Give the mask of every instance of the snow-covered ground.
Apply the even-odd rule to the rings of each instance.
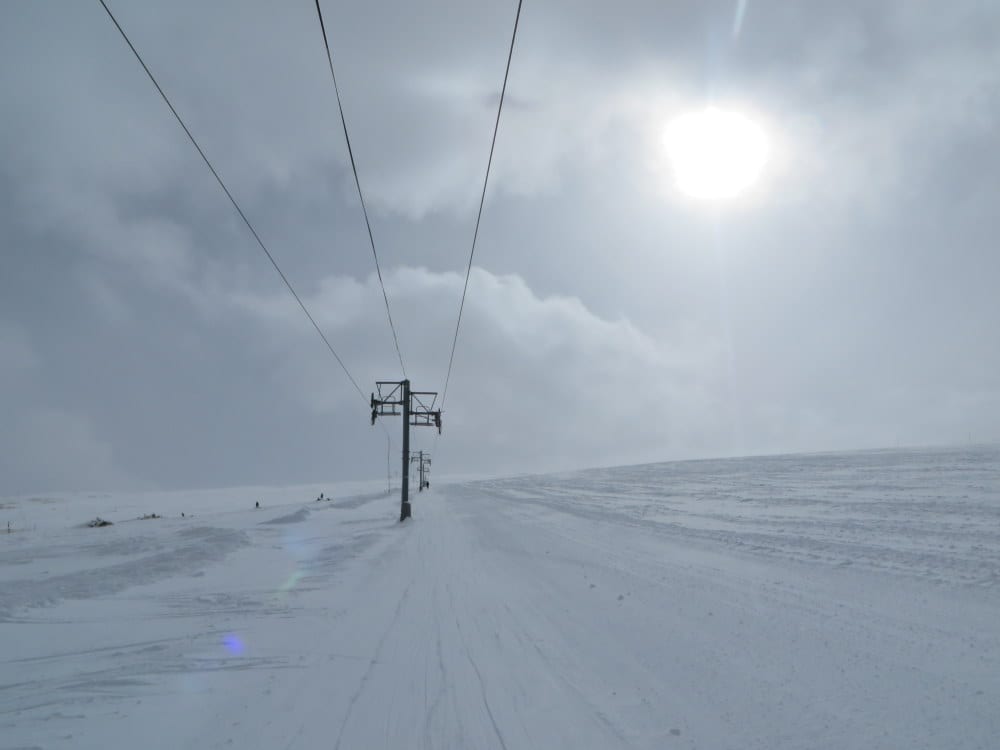
[[[398,500],[372,485],[134,495],[65,495],[0,500],[0,557],[0,748],[707,748],[1000,748],[1000,448],[948,448],[685,462],[438,486],[414,497],[414,520],[397,524]],[[116,523],[100,529],[81,526],[98,515]],[[333,502],[314,502],[321,488],[334,493]]]

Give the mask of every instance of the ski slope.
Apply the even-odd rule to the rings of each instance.
[[[697,461],[447,485],[413,496],[413,521],[397,524],[398,499],[364,485],[337,487],[332,503],[312,500],[323,487],[136,495],[64,495],[0,500],[0,522],[15,529],[0,540],[0,748],[734,748],[997,748],[1000,736],[1000,449],[984,447]],[[105,529],[80,527],[97,514],[116,522]],[[136,520],[155,511],[162,519]]]

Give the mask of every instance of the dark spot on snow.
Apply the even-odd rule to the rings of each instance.
[[[617,598],[619,602],[620,601],[623,601],[625,595],[619,594]]]
[[[680,736],[681,732],[680,730],[676,728],[672,728],[671,730],[670,728],[670,734],[673,736]]]

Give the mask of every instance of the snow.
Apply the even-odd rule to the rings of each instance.
[[[398,499],[372,484],[150,494],[66,494],[1,500],[0,556],[0,748],[252,747],[269,748],[995,748],[1000,734],[1000,448],[968,447],[684,462],[450,484],[435,479],[433,490],[413,495],[414,519],[398,524]],[[81,526],[98,515],[115,523],[102,529]],[[320,491],[334,494],[332,502],[314,502]]]

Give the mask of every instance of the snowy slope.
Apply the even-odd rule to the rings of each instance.
[[[686,462],[442,486],[414,497],[414,521],[396,524],[397,500],[361,487],[340,490],[332,503],[313,503],[317,488],[188,495],[23,498],[1,501],[0,524],[14,519],[16,531],[0,537],[0,747],[504,748],[996,748],[1000,734],[1000,450],[976,448]],[[77,527],[99,513],[117,524],[99,529]],[[135,517],[155,510],[166,518],[140,521]]]

